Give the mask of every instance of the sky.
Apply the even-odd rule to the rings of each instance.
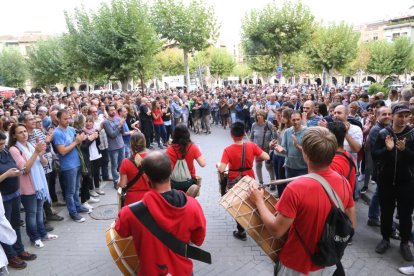
[[[88,9],[96,10],[99,6],[102,0],[0,0],[0,8],[1,12],[0,21],[0,35],[19,35],[26,31],[40,31],[46,34],[58,34],[66,31],[63,13],[65,10],[71,12],[77,7],[83,6]],[[414,0],[397,0],[389,1],[367,0],[302,0],[303,3],[308,6],[318,21],[323,20],[324,22],[343,21],[355,25],[392,18],[401,15],[406,15],[410,13],[409,7],[414,6]],[[212,5],[215,9],[218,20],[221,26],[220,35],[220,41],[227,43],[236,43],[240,38],[241,20],[250,9],[260,9],[273,0],[204,0],[208,5]],[[410,12],[414,15],[414,9]],[[280,0],[276,3],[283,3]]]

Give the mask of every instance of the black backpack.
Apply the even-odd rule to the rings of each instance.
[[[314,179],[321,183],[332,204],[332,207],[327,217],[321,237],[318,243],[316,252],[312,254],[306,245],[295,227],[295,231],[305,250],[310,257],[313,263],[319,266],[326,267],[336,265],[337,269],[333,275],[341,276],[346,274],[341,263],[341,259],[348,244],[348,242],[354,234],[354,230],[351,221],[345,213],[343,204],[341,200],[334,190],[324,178],[317,174],[312,173],[305,176]]]

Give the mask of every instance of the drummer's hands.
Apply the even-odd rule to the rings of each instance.
[[[262,188],[257,187],[255,184],[250,184],[249,187],[249,197],[252,202],[253,203],[257,206],[259,203],[264,202],[264,189]]]

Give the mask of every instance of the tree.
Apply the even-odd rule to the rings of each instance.
[[[214,11],[212,7],[208,7],[200,0],[192,0],[186,5],[180,0],[156,0],[152,8],[153,22],[157,31],[163,39],[167,39],[167,43],[172,43],[183,50],[185,78],[188,87],[190,82],[188,54],[197,51],[201,51],[207,48],[218,36],[217,30],[218,30]]]
[[[312,40],[310,44],[306,49],[306,52],[310,59],[312,64],[322,69],[324,73],[323,84],[326,85],[326,79],[328,79],[330,85],[331,74],[334,70],[338,70],[342,69],[356,57],[357,49],[357,45],[359,37],[359,33],[353,31],[353,27],[343,22],[339,23],[340,24],[333,23],[326,27],[320,26],[313,34]]]
[[[392,74],[394,70],[394,60],[393,62],[394,54],[394,49],[392,45],[386,41],[374,41],[369,44],[370,54],[371,52],[371,57],[368,63],[367,67],[367,71],[370,73],[376,74],[381,77],[380,82],[384,76],[387,76]]]
[[[70,77],[72,72],[63,57],[64,55],[61,36],[37,42],[28,53],[28,68],[31,75],[31,78],[35,85],[43,88],[48,92],[50,86],[62,81],[68,83],[76,81],[76,76]]]
[[[163,74],[171,76],[180,75],[184,74],[184,68],[183,51],[179,49],[175,48],[168,48],[156,55],[156,60],[159,72]]]
[[[252,71],[248,66],[247,64],[236,64],[236,66],[234,68],[232,73],[231,74],[238,77],[242,79],[244,79],[251,76],[252,75]]]
[[[83,9],[75,9],[74,15],[70,16],[65,12],[67,27],[73,42],[76,43],[75,52],[79,56],[78,60],[84,60],[84,67],[93,71],[102,73],[106,75],[108,79],[115,77],[121,81],[123,90],[127,90],[129,81],[135,76],[140,77],[142,86],[147,72],[153,65],[154,57],[160,47],[160,42],[153,26],[150,21],[148,6],[139,0],[113,0],[108,4],[103,2],[97,12],[87,12]]]
[[[393,44],[394,51],[394,55],[393,59],[394,63],[393,69],[393,73],[400,75],[406,73],[407,70],[412,68],[413,66],[413,45],[408,37],[401,37],[397,39],[396,39]]]
[[[263,59],[271,57],[276,61],[272,68],[275,68],[276,62],[278,66],[282,66],[282,56],[291,54],[302,49],[311,39],[314,27],[314,17],[311,13],[308,7],[304,6],[300,1],[293,4],[286,0],[280,10],[276,3],[269,4],[262,10],[253,10],[242,20],[242,45],[247,56],[253,56],[252,60],[255,60],[257,56],[264,56]]]
[[[261,76],[266,79],[269,79],[272,74],[276,74],[276,69],[275,67],[276,61],[275,57],[271,56],[267,56],[263,55],[264,56],[247,56],[247,63],[250,68]]]
[[[27,78],[27,70],[26,63],[23,56],[21,54],[18,49],[11,47],[5,47],[0,54],[0,84],[11,87],[18,88],[23,87],[25,82]]]
[[[233,58],[228,52],[226,49],[218,48],[214,48],[211,53],[210,69],[210,73],[215,76],[219,78],[225,77],[229,76],[235,66],[235,63]]]

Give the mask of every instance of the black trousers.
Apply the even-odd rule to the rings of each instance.
[[[108,150],[106,149],[102,150],[101,151],[102,158],[100,158],[100,164],[99,164],[101,171],[102,179],[104,180],[108,180],[109,178],[109,170],[108,165],[109,167],[109,161]]]
[[[81,202],[82,204],[91,198],[90,197],[89,190],[92,190],[93,188],[93,184],[92,179],[89,174],[87,175],[82,175],[81,185],[80,190],[80,196]]]
[[[389,240],[392,232],[393,218],[395,208],[397,205],[397,212],[399,219],[400,227],[399,227],[402,243],[406,243],[411,239],[412,221],[411,217],[413,212],[414,202],[414,185],[406,183],[397,183],[395,187],[388,183],[382,183],[379,180],[379,200],[381,212],[381,233],[384,240]]]
[[[101,159],[103,158],[101,158],[91,161],[90,162],[90,172],[93,182],[94,189],[95,188],[99,188],[99,169],[101,165]]]
[[[152,123],[153,122],[147,121],[142,120],[141,123],[141,130],[144,135],[146,140],[146,145],[148,149],[151,145],[152,137],[153,136],[152,133],[153,128]]]

